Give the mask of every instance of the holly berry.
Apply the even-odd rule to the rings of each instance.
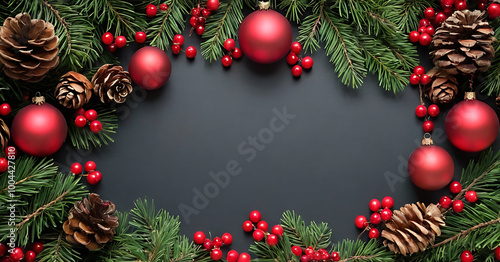
[[[287,57],[286,59],[288,64],[290,65],[294,65],[298,62],[299,58],[298,57],[295,53],[291,52],[290,52]]]
[[[382,207],[387,208],[392,208],[394,205],[394,201],[392,197],[388,196],[387,196],[385,197],[384,197],[381,204],[382,204]]]
[[[369,238],[371,239],[378,238],[380,234],[378,229],[374,228],[372,228],[369,232]]]
[[[198,17],[198,23],[199,25],[203,25],[203,27],[206,23],[206,18],[202,17]]]
[[[383,221],[387,221],[391,219],[392,215],[392,211],[390,209],[386,208],[384,208],[381,213],[381,218]]]
[[[215,11],[218,10],[219,6],[219,0],[208,0],[206,4],[207,9],[211,11]]]
[[[409,33],[409,38],[411,42],[415,43],[419,41],[420,34],[418,33],[420,32],[414,31],[413,31]]]
[[[425,27],[431,24],[429,20],[425,19],[421,19],[419,22],[419,27],[425,26],[423,27]]]
[[[474,259],[472,253],[468,250],[464,251],[463,251],[460,257],[461,261],[462,262],[472,262]]]
[[[80,107],[81,108],[76,109],[73,115],[74,115],[75,119],[78,116],[84,116],[86,111],[85,110],[84,108]]]
[[[484,11],[486,8],[486,3],[484,2],[479,2],[477,6],[479,10]]]
[[[87,123],[87,119],[84,116],[80,115],[76,117],[75,121],[75,125],[80,128],[84,127]]]
[[[302,254],[302,248],[298,246],[292,246],[291,249],[292,253],[296,256],[301,256]]]
[[[108,45],[108,50],[112,53],[116,52],[118,48],[115,43],[111,43],[113,44]]]
[[[414,73],[410,75],[410,84],[414,85],[418,85],[420,82],[420,77],[416,74]]]
[[[198,35],[202,35],[205,31],[205,26],[203,25],[198,25],[196,28],[196,32]]]
[[[253,225],[251,221],[248,220],[244,222],[242,227],[245,232],[251,232],[253,229]]]
[[[253,233],[252,235],[255,241],[259,242],[260,241],[265,238],[265,233],[261,230],[260,229],[256,229]]]
[[[360,228],[361,229],[366,227],[367,225],[367,220],[365,216],[360,215],[356,217],[355,222],[356,227]]]
[[[477,193],[475,191],[469,190],[471,191],[467,191],[465,195],[465,198],[468,202],[473,203],[477,201],[478,197],[477,198]]]
[[[320,261],[322,258],[322,254],[319,252],[315,252],[313,256],[313,261]]]
[[[310,245],[309,247],[305,249],[304,253],[306,254],[304,255],[312,255],[314,254],[314,250]]]
[[[424,15],[425,19],[430,20],[435,16],[435,11],[432,7],[428,7],[428,8],[424,10]]]
[[[135,34],[135,41],[140,44],[145,42],[147,37],[145,33],[141,31],[140,31]]]
[[[378,225],[381,221],[381,217],[379,213],[373,213],[370,218],[370,223],[375,224],[373,225]]]
[[[438,12],[436,15],[435,22],[439,25],[443,23],[446,19],[447,18],[445,14],[442,12]]]
[[[420,83],[424,85],[426,85],[430,83],[431,81],[431,77],[426,74],[422,74],[420,77]]]
[[[257,228],[265,232],[268,230],[268,223],[264,221],[259,221],[257,224]]]
[[[36,253],[34,251],[30,250],[29,251],[28,250],[24,256],[24,261],[29,262],[34,262],[36,258]]]
[[[462,212],[464,208],[464,205],[462,200],[457,200],[453,201],[453,210],[458,213]]]
[[[452,6],[455,1],[456,0],[441,0],[441,4],[442,8],[451,7],[452,7]]]
[[[211,13],[211,11],[207,9],[203,9],[201,12],[202,16],[205,18],[206,18],[210,17]]]
[[[212,246],[215,248],[219,248],[221,247],[223,243],[221,239],[222,238],[216,237],[212,240]]]
[[[458,10],[463,10],[468,9],[468,8],[467,4],[465,0],[460,0],[455,2],[455,9]]]
[[[419,117],[425,117],[425,116],[427,113],[427,108],[423,105],[419,105],[418,107],[417,105],[415,112],[418,118]]]
[[[174,44],[172,47],[172,53],[176,55],[180,53],[181,49],[180,45],[178,44]]]
[[[239,256],[237,262],[250,262],[251,260],[251,258],[249,254],[244,252],[242,252]]]
[[[192,16],[190,19],[190,24],[192,27],[196,27],[198,24],[198,18],[196,16]]]
[[[197,233],[196,231],[193,237],[193,239],[196,245],[197,243],[198,245],[203,244],[204,240],[206,239],[206,235],[201,231],[197,231]]]
[[[271,233],[277,236],[282,237],[283,235],[283,231],[284,233],[282,226],[280,225],[276,225],[272,228]]]
[[[450,191],[454,194],[459,194],[462,189],[462,188],[461,184],[457,181],[453,181],[450,185]]]
[[[90,161],[86,162],[86,163],[84,168],[86,172],[90,172],[95,170],[96,169],[96,165],[94,161]]]
[[[0,173],[3,173],[7,171],[8,169],[8,160],[6,158],[0,157]]]
[[[381,205],[380,201],[376,199],[372,199],[369,203],[369,207],[371,211],[375,212],[379,210],[381,206]]]
[[[500,16],[500,5],[496,3],[491,3],[487,9],[487,12],[490,19],[494,19]]]
[[[221,60],[222,64],[224,67],[228,67],[231,66],[232,62],[232,60],[231,56],[227,55],[226,55],[224,56],[223,56]]]
[[[115,43],[118,48],[122,48],[126,45],[127,41],[125,37],[126,36],[117,36],[115,40]]]
[[[236,262],[238,258],[239,254],[236,250],[230,250],[227,254],[226,260],[229,262]]]
[[[303,71],[301,66],[297,65],[296,65],[292,68],[292,72],[291,70],[293,76],[296,77],[300,77],[302,75],[302,71]]]
[[[440,199],[439,204],[444,208],[449,208],[451,206],[452,202],[452,201],[449,197],[445,196],[444,196]]]
[[[5,254],[8,250],[8,249],[7,245],[6,245],[2,243],[0,243],[0,257],[5,255]]]
[[[238,59],[242,57],[242,53],[241,49],[236,47],[232,52],[232,56],[233,58]]]
[[[98,116],[97,112],[93,109],[92,109],[85,111],[85,118],[90,121],[92,121],[96,120]]]
[[[500,246],[496,248],[494,252],[495,254],[495,258],[498,260],[500,260]]]
[[[224,245],[228,245],[227,246],[232,244],[233,239],[231,234],[229,233],[224,233],[221,238],[222,241]]]
[[[196,48],[192,46],[188,46],[190,47],[187,47],[185,52],[186,52],[187,59],[188,58],[192,59],[196,56],[197,52]]]
[[[427,133],[429,133],[433,131],[434,127],[434,125],[432,121],[430,120],[426,120],[425,122],[424,120],[423,127],[423,131]]]
[[[194,6],[191,10],[191,14],[193,17],[197,17],[200,16],[200,12],[201,12],[199,8],[195,7]]]
[[[433,34],[434,36],[435,30],[434,26],[430,25],[425,28],[425,33],[426,33],[432,36]]]
[[[432,38],[429,34],[425,33],[424,33],[419,36],[419,40],[418,40],[421,45],[423,46],[427,46],[431,43],[432,39]]]
[[[425,68],[422,66],[416,66],[415,68],[414,66],[413,72],[419,76],[425,73]]]
[[[301,62],[302,66],[304,69],[308,69],[312,68],[313,64],[313,59],[309,56],[307,56],[303,58]]]
[[[331,259],[334,261],[340,261],[340,257],[339,253],[334,251],[334,252],[331,253]]]
[[[212,244],[211,240],[207,238],[207,240],[206,238],[203,242],[203,246],[206,250],[210,251],[212,248]]]
[[[278,243],[278,238],[277,236],[273,234],[269,234],[267,237],[267,244],[270,246],[276,246]]]
[[[235,44],[236,44],[234,39],[230,38],[229,38],[224,41],[224,47],[226,50],[230,52],[234,50],[235,48]]]
[[[98,133],[102,128],[102,123],[100,121],[96,120],[95,120],[90,123],[90,130],[95,133]]]
[[[74,174],[78,175],[82,173],[83,169],[82,165],[79,163],[73,163],[71,167],[71,172]]]
[[[294,54],[299,54],[301,52],[302,48],[301,44],[298,42],[293,42],[291,45],[291,52],[296,53]]]
[[[302,255],[300,258],[300,262],[309,262],[310,260],[309,256],[305,255]]]
[[[431,117],[435,117],[439,115],[440,110],[438,106],[435,104],[433,104],[428,107],[428,112]]]
[[[24,254],[22,249],[18,247],[16,247],[10,254],[10,256],[9,256],[11,260],[18,261],[23,258]]]
[[[426,31],[426,26],[421,26],[418,28],[418,32],[421,34],[425,33]]]
[[[222,259],[223,254],[221,250],[217,248],[212,250],[210,255],[213,260],[216,261],[220,261],[218,260]]]
[[[261,219],[261,213],[259,211],[255,210],[253,211],[249,214],[249,219],[254,223],[256,223],[260,221]]]
[[[148,17],[152,17],[156,16],[157,12],[157,8],[156,6],[152,4],[148,4],[146,7],[146,13]]]
[[[160,10],[165,11],[168,9],[168,5],[166,3],[162,3],[161,5],[160,3]]]
[[[101,181],[102,177],[102,174],[98,171],[92,171],[91,173],[87,175],[87,182],[92,185],[96,185],[97,184]]]
[[[10,114],[11,110],[11,106],[7,103],[4,103],[0,105],[0,115],[6,116],[6,115]]]
[[[183,45],[184,41],[184,37],[182,35],[178,34],[176,34],[173,39],[173,42],[174,44]]]
[[[108,32],[107,32],[103,34],[101,38],[103,43],[106,45],[109,45],[113,42],[114,38],[112,33]]]

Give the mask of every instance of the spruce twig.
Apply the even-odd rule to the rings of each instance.
[[[500,223],[500,216],[499,218],[483,223],[481,223],[465,230],[466,231],[463,230],[459,233],[440,242],[431,246],[431,248],[434,248],[442,246],[450,242],[458,239],[458,238],[467,236],[469,233],[478,229],[483,228],[488,226],[493,225],[497,223]]]

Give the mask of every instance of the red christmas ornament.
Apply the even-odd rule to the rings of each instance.
[[[82,173],[83,169],[82,165],[79,163],[73,163],[71,167],[71,172],[76,175],[80,175]]]
[[[490,146],[496,139],[499,129],[499,122],[498,117],[494,110],[491,107],[484,103],[475,99],[474,93],[469,92],[465,94],[467,99],[459,103],[452,108],[446,117],[445,124],[445,130],[449,140],[454,146],[463,151],[470,152],[478,152],[483,150]]]
[[[86,163],[84,168],[86,172],[90,172],[95,170],[96,169],[96,165],[94,161],[90,161],[86,162]]]
[[[424,120],[423,126],[423,130],[428,133],[433,131],[434,127],[434,125],[432,121],[430,120],[426,120],[425,122]]]
[[[96,120],[95,120],[90,123],[90,130],[95,133],[97,133],[102,129],[102,125],[100,121]]]
[[[468,202],[473,203],[477,201],[478,197],[477,198],[477,194],[476,192],[471,190],[472,191],[467,191],[465,195],[465,198]]]
[[[75,121],[75,125],[80,128],[84,127],[87,123],[87,119],[84,116],[80,115],[76,117]]]
[[[24,258],[25,262],[34,262],[36,258],[36,253],[33,251],[29,250],[29,252],[28,250],[24,256]]]
[[[231,56],[227,55],[226,55],[222,57],[221,61],[224,67],[228,67],[231,66],[232,62],[232,60]]]
[[[415,150],[410,157],[408,164],[408,170],[410,178],[416,186],[422,189],[431,191],[440,189],[449,184],[453,177],[454,169],[453,160],[447,151],[440,147],[432,144],[430,138],[425,138],[422,146]]]
[[[428,46],[431,42],[432,41],[432,37],[428,34],[426,33],[422,33],[419,38],[419,43],[424,46]]]
[[[158,89],[166,83],[171,74],[171,64],[169,59],[165,52],[158,48],[149,46],[147,46],[138,50],[131,58],[128,69],[131,77],[134,82],[145,89],[150,90]]]
[[[102,35],[102,40],[105,45],[109,45],[110,44],[113,42],[114,38],[113,34],[109,32],[107,32]]]
[[[231,38],[229,38],[224,41],[224,47],[226,50],[231,52],[232,51],[235,49],[235,40]]]
[[[273,63],[285,57],[290,49],[292,41],[292,30],[289,22],[284,16],[277,12],[272,10],[259,10],[252,13],[243,20],[240,26],[238,36],[240,47],[247,57],[258,63],[265,64]]]
[[[455,181],[451,183],[449,187],[450,191],[454,194],[457,194],[461,192],[462,188],[461,184],[457,181]]]
[[[210,251],[212,248],[212,244],[211,240],[207,238],[208,239],[205,239],[203,243],[203,247],[208,251]]]
[[[165,11],[168,9],[168,5],[164,3],[163,3],[161,4],[160,5],[160,10]]]
[[[299,77],[301,76],[303,71],[301,66],[299,65],[295,65],[292,69],[292,71],[291,72],[294,77]]]
[[[299,54],[301,52],[302,48],[301,44],[298,42],[293,42],[291,46],[291,52],[296,53],[294,54]]]
[[[212,240],[212,247],[215,248],[219,248],[221,247],[223,243],[221,239],[222,238],[216,237]]]
[[[453,206],[453,210],[458,213],[462,212],[464,208],[464,204],[462,200],[455,200],[455,202],[454,200],[452,204]]]
[[[157,8],[156,6],[152,4],[148,4],[146,8],[146,13],[148,17],[152,17],[156,16],[157,12]]]
[[[88,173],[87,179],[88,183],[92,185],[95,185],[100,182],[102,178],[102,174],[98,171],[94,171],[89,174]]]
[[[182,35],[178,34],[176,34],[173,39],[173,44],[183,45],[184,41],[184,37]]]
[[[13,142],[17,145],[17,147],[29,155],[42,157],[51,155],[60,149],[67,135],[67,124],[65,119],[61,112],[56,108],[48,103],[38,105],[32,104],[21,109],[14,118],[11,129]]]
[[[331,259],[334,261],[340,261],[340,257],[339,253],[334,251],[334,252],[331,253]]]
[[[380,214],[380,216],[383,221],[387,221],[390,220],[393,214],[391,210],[388,208],[384,208]]]
[[[180,45],[178,44],[173,44],[172,47],[172,53],[176,55],[180,53],[181,49]]]
[[[196,56],[197,52],[196,48],[192,46],[188,46],[185,51],[186,55],[186,57],[192,59]]]
[[[22,249],[18,247],[17,247],[15,248],[14,248],[12,252],[11,251],[9,258],[10,256],[10,259],[14,261],[18,261],[23,258],[24,254]]]
[[[424,10],[424,17],[429,20],[433,18],[435,15],[435,11],[432,7],[428,7],[428,8]]]
[[[287,59],[287,63],[290,65],[294,65],[298,62],[299,58],[298,57],[295,53],[291,52],[290,52],[286,59]]]

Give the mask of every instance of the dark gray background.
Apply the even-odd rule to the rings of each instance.
[[[348,238],[355,239],[360,231],[354,227],[354,218],[361,214],[369,217],[368,202],[373,198],[381,199],[388,195],[393,197],[397,208],[407,203],[419,201],[437,202],[442,194],[450,194],[447,189],[437,192],[426,192],[416,188],[407,176],[406,166],[409,156],[418,146],[423,134],[422,127],[423,120],[415,117],[414,110],[419,103],[418,90],[410,86],[397,95],[383,90],[374,76],[370,75],[361,88],[354,90],[341,84],[322,49],[312,55],[314,62],[312,70],[304,72],[300,79],[294,79],[285,60],[269,65],[258,65],[244,57],[234,61],[230,69],[224,69],[219,61],[211,63],[201,58],[198,35],[189,36],[186,29],[184,49],[191,44],[199,50],[195,60],[188,60],[182,52],[178,57],[167,51],[172,63],[172,74],[166,85],[159,90],[147,92],[138,87],[125,104],[118,107],[120,119],[118,131],[111,145],[90,152],[76,151],[67,145],[57,153],[57,161],[66,171],[73,162],[95,161],[104,178],[99,185],[88,187],[93,191],[114,202],[121,211],[129,211],[137,198],[155,199],[156,208],[163,208],[175,215],[181,215],[178,206],[182,203],[193,206],[194,188],[201,189],[212,180],[208,172],[224,170],[229,160],[239,161],[242,168],[241,174],[231,178],[230,183],[197,215],[190,216],[190,224],[181,217],[181,232],[192,238],[194,231],[201,230],[219,236],[228,231],[234,235],[233,247],[240,252],[247,250],[252,241],[251,235],[243,233],[241,226],[251,210],[258,209],[271,227],[278,223],[283,211],[294,210],[307,221],[327,222],[333,230],[333,242]],[[297,115],[283,131],[274,134],[274,139],[249,163],[237,152],[238,145],[268,126],[274,109],[282,110],[286,106],[288,113]],[[451,154],[455,162],[455,178],[459,179],[462,167],[476,154],[464,154],[451,146],[444,133],[444,119],[449,107],[442,107],[442,112],[435,120],[434,140]],[[132,55],[139,47],[133,43],[117,53],[125,69]],[[392,188],[386,179],[387,173],[399,178]],[[431,68],[422,49],[423,64]],[[494,147],[499,150],[498,140]]]

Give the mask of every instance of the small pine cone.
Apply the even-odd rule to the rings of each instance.
[[[385,225],[386,229],[382,231],[381,235],[384,240],[383,244],[397,254],[407,255],[417,253],[426,250],[426,248],[434,243],[435,237],[441,234],[440,226],[445,226],[444,218],[439,208],[434,203],[426,207],[423,203],[417,202],[417,204],[407,204],[399,210],[395,210],[391,219]]]
[[[70,71],[61,77],[57,86],[55,90],[55,94],[56,99],[60,102],[60,104],[67,108],[71,108],[76,109],[81,107],[89,101],[91,97],[93,87],[91,83],[85,76],[80,74],[76,72]]]
[[[432,79],[431,83],[425,86],[425,93],[428,98],[435,104],[443,104],[451,102],[456,96],[458,92],[458,83],[457,79],[446,71],[439,68],[433,68],[427,73]]]
[[[56,67],[59,61],[58,52],[58,38],[54,32],[54,27],[51,23],[36,19],[31,19],[30,15],[25,13],[20,13],[14,17],[8,17],[0,28],[0,65],[3,65],[3,70],[6,75],[13,79],[20,79],[29,82],[38,82],[44,78],[48,71]]]
[[[9,128],[1,118],[0,121],[0,149],[3,153],[4,152],[7,146],[10,139],[10,132]]]
[[[122,66],[114,66],[110,64],[106,64],[101,66],[92,79],[92,82],[94,86],[94,92],[100,99],[102,103],[112,103],[110,102],[122,103],[126,101],[126,97],[132,92],[132,82],[130,76],[128,72],[123,70]]]
[[[66,238],[70,243],[83,245],[90,250],[96,250],[102,247],[102,245],[112,240],[115,233],[115,229],[118,225],[118,217],[113,215],[115,212],[115,205],[109,201],[104,201],[100,199],[98,194],[91,193],[89,197],[75,203],[73,208],[69,212],[68,220],[63,225],[63,229],[66,234]]]
[[[430,52],[434,65],[443,69],[452,74],[472,74],[477,71],[482,72],[486,71],[491,65],[491,61],[495,54],[495,50],[492,44],[496,39],[494,36],[494,31],[490,26],[488,22],[482,20],[484,13],[478,10],[472,11],[465,10],[461,11],[456,11],[442,23],[435,33],[431,45],[432,51]]]

